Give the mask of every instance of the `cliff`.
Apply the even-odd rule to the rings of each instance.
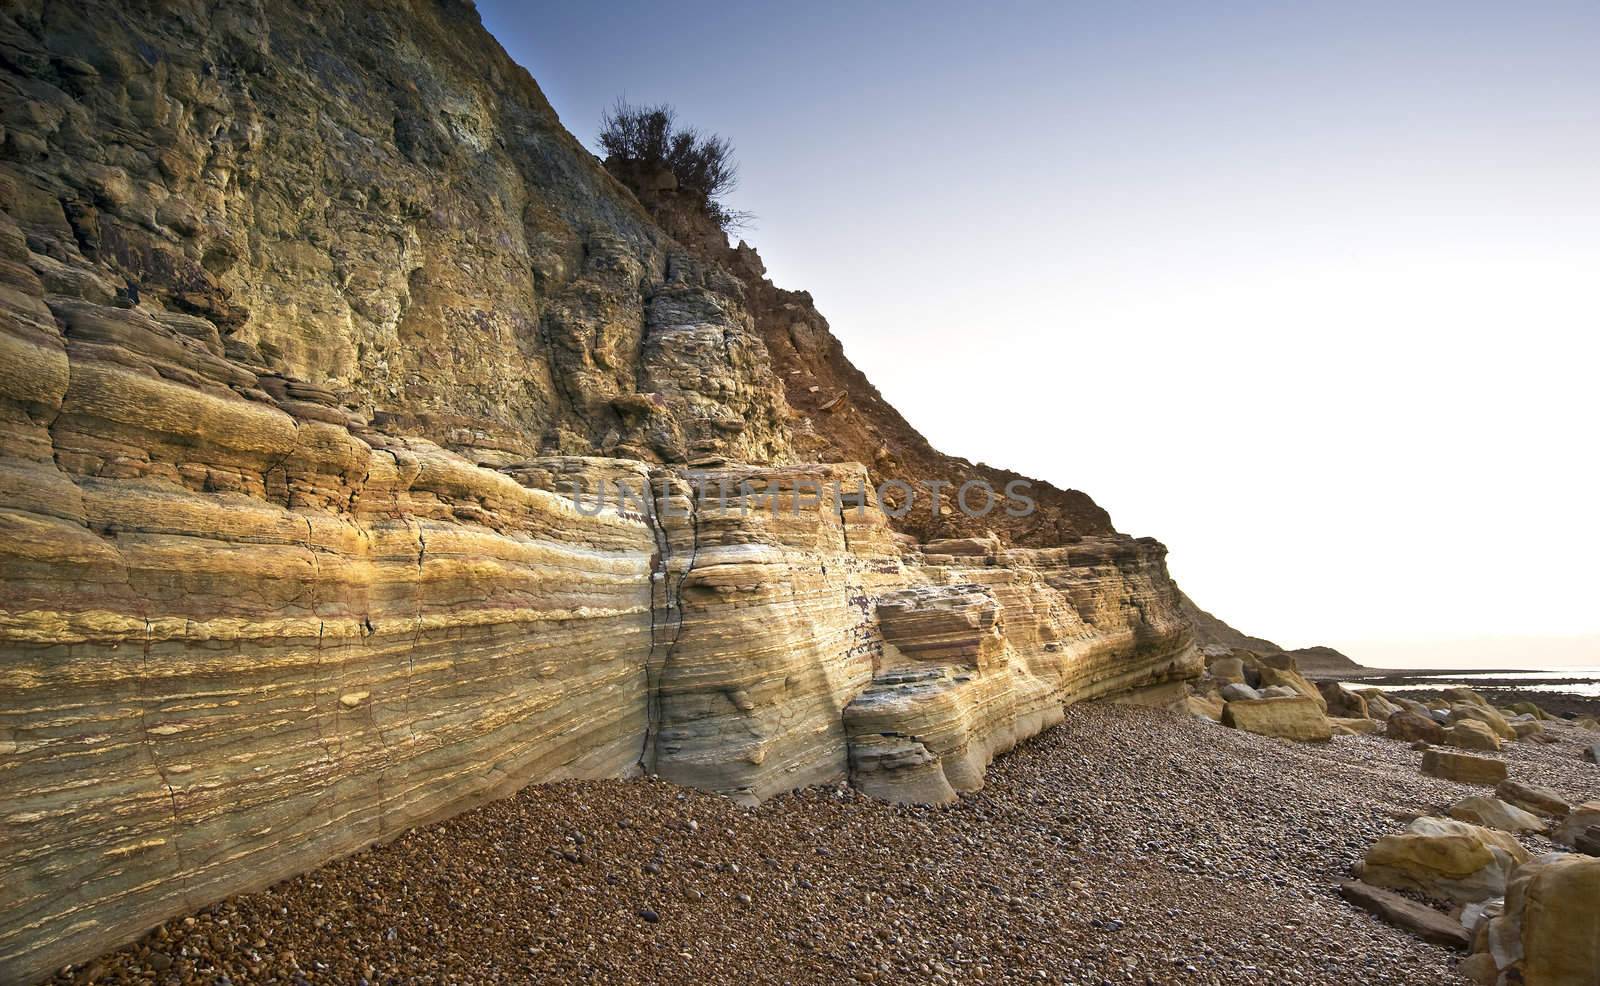
[[[1289,650],[1269,640],[1246,635],[1212,614],[1203,610],[1180,590],[1178,597],[1180,611],[1192,628],[1194,642],[1206,657],[1227,656],[1234,650],[1247,650],[1259,655],[1287,654],[1295,658],[1296,666],[1305,673],[1318,676],[1335,676],[1349,672],[1372,671],[1336,649],[1321,645]]]
[[[979,785],[988,759],[1058,719],[1066,703],[1189,677],[1198,661],[1159,543],[1120,535],[1086,495],[1036,485],[1034,515],[889,514],[872,486],[1016,476],[937,454],[850,365],[808,297],[771,286],[754,255],[645,205],[564,130],[533,82],[460,3],[103,2],[10,4],[0,18],[0,828],[0,981],[27,981],[135,935],[166,916],[257,886],[536,781],[650,772],[748,801],[843,777],[879,796],[938,803]],[[638,495],[595,509],[595,494],[621,484]],[[831,482],[858,492],[837,503],[814,493]]]

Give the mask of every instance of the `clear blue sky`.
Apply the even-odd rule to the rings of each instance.
[[[1590,2],[940,3],[479,3],[486,24],[539,82],[568,127],[590,144],[602,110],[617,98],[676,104],[683,120],[733,139],[744,177],[732,203],[760,217],[749,234],[780,286],[811,290],[851,356],[938,447],[1089,491],[1125,531],[1166,541],[1175,576],[1203,604],[1243,629],[1294,644],[1329,642],[1373,661],[1600,662],[1596,431],[1600,419],[1600,4]]]

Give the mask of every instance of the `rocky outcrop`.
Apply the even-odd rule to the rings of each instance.
[[[753,253],[671,235],[562,128],[534,84],[483,32],[470,5],[455,3],[212,5],[178,1],[154,16],[103,2],[8,8],[0,22],[0,496],[0,980],[21,982],[137,934],[162,918],[270,881],[536,781],[648,771],[747,801],[845,777],[886,798],[939,801],[979,785],[988,759],[1057,720],[1065,703],[1193,677],[1200,668],[1159,543],[1122,536],[1086,495],[1038,485],[1036,518],[890,517],[872,486],[919,469],[919,481],[1013,475],[935,453],[851,369],[808,300],[772,288]],[[842,403],[797,397],[806,374],[841,383]]]

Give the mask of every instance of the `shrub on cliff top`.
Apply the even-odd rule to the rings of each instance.
[[[705,210],[725,231],[745,224],[749,215],[726,208],[719,198],[737,185],[737,165],[732,156],[732,144],[724,137],[677,124],[675,109],[670,105],[634,106],[620,99],[603,117],[599,141],[612,171],[631,171],[634,175],[645,176],[665,170],[672,174],[680,192],[696,198]]]

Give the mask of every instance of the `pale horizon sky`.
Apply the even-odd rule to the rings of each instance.
[[[1370,665],[1600,665],[1596,429],[1600,403],[1600,6],[1590,2],[1022,3],[744,4],[622,2],[537,9],[509,0],[480,0],[484,22],[538,81],[567,126],[591,147],[601,112],[617,98],[676,104],[681,119],[734,141],[743,179],[730,202],[759,216],[749,233],[777,285],[810,291],[850,357],[936,447],[1089,492],[1123,531],[1164,541],[1173,575],[1196,602],[1243,631],[1293,646],[1327,643]]]

